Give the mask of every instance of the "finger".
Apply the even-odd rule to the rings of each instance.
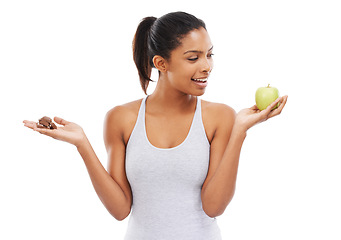
[[[279,103],[282,98],[280,97],[278,98],[273,102],[265,109],[260,113],[265,117],[268,118],[268,117],[275,106]]]
[[[288,96],[286,95],[287,96],[283,96],[281,99],[279,107],[271,112],[269,115],[269,118],[279,115],[282,111],[284,107],[286,104]]]
[[[270,103],[269,109],[270,107],[271,111],[275,109],[274,108],[277,106],[278,103],[280,105],[283,100],[283,97],[278,97],[271,105]]]
[[[286,104],[288,96],[286,95],[287,96],[283,96],[282,99],[278,108],[279,112],[280,110],[280,113]]]
[[[65,125],[71,123],[59,117],[54,117],[54,121],[59,124],[65,126]]]
[[[37,127],[37,123],[32,121],[24,120],[23,122],[25,127],[27,127],[31,129],[33,129]]]
[[[23,123],[26,124],[30,124],[35,123],[35,122],[27,120],[24,120]]]

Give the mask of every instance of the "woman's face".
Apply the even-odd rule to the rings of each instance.
[[[166,73],[169,83],[175,88],[183,93],[198,96],[204,94],[208,81],[207,81],[210,73],[213,67],[213,61],[212,56],[213,47],[209,36],[207,32],[204,28],[201,28],[190,31],[181,41],[181,45],[171,52],[170,58],[167,62],[167,69]]]

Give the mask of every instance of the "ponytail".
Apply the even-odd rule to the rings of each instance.
[[[135,34],[133,42],[133,55],[134,61],[138,71],[141,86],[146,95],[147,93],[147,88],[149,84],[151,74],[152,67],[151,62],[152,61],[151,56],[148,45],[148,39],[150,35],[150,30],[153,24],[157,19],[154,17],[145,17],[140,23]]]

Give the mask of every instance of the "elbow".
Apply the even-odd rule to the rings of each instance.
[[[119,216],[116,216],[115,219],[119,221],[122,221],[128,217],[130,213],[130,212],[129,210],[128,214],[124,214]]]
[[[209,200],[211,201],[202,202],[203,211],[207,214],[206,215],[212,218],[218,217],[219,216],[223,214],[226,208],[231,201],[233,196],[228,197],[230,198],[223,200],[225,201],[215,201],[212,199]]]
[[[116,208],[111,208],[107,206],[106,207],[108,211],[116,220],[121,221],[122,221],[128,217],[131,211],[131,206],[129,206],[123,207],[118,209],[116,205]]]
[[[117,213],[110,212],[110,213],[116,220],[121,221],[122,221],[128,217],[130,213],[130,209],[126,211],[124,211]]]
[[[226,208],[220,208],[222,209],[216,208],[210,208],[206,207],[205,209],[203,206],[203,209],[207,216],[211,217],[209,218],[214,218],[219,216],[223,214],[225,209]]]

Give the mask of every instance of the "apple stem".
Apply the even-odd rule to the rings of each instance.
[[[267,87],[268,87],[269,89],[270,85],[269,83]]]

